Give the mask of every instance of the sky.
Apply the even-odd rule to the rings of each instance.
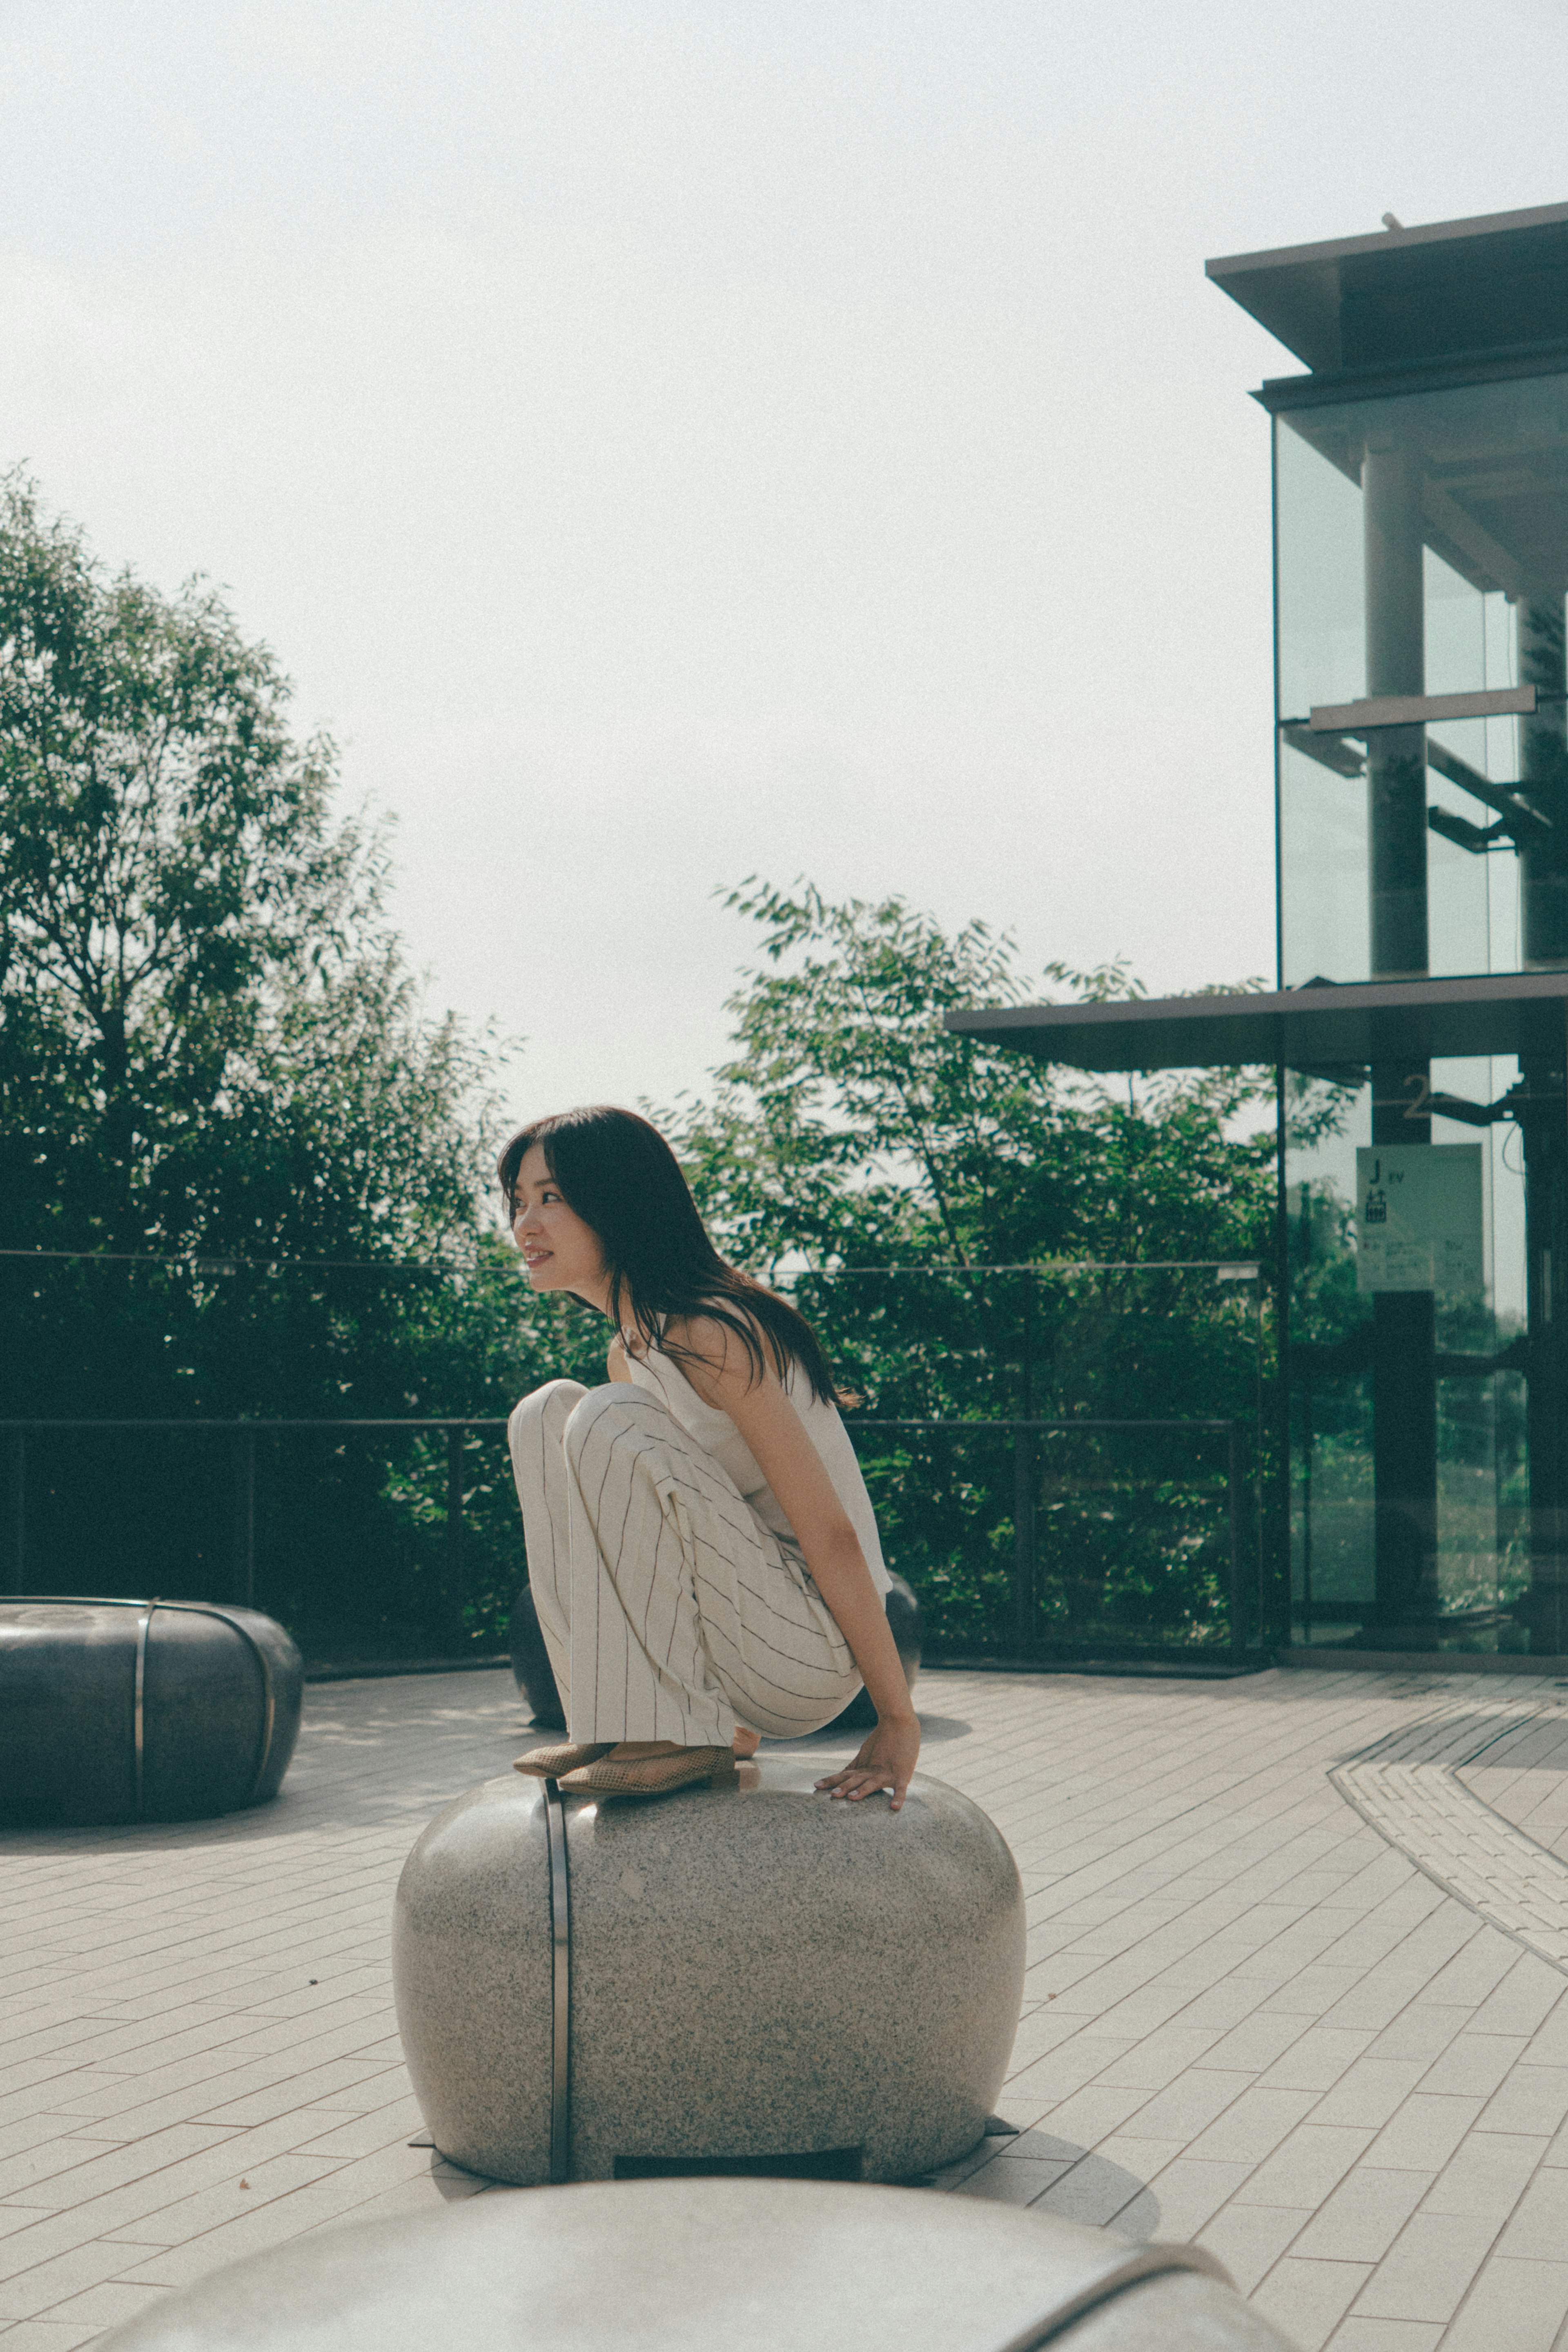
[[[1032,0],[0,0],[0,470],[22,464],[105,558],[170,589],[204,573],[295,681],[297,724],[340,742],[344,806],[375,808],[394,825],[394,912],[428,1002],[523,1040],[505,1079],[517,1118],[593,1099],[674,1101],[726,1055],[727,996],[757,939],[721,895],[753,874],[1013,930],[1027,968],[1125,958],[1155,992],[1273,973],[1269,439],[1252,386],[1301,366],[1203,278],[1206,257],[1564,198],[1564,0],[1323,1],[1303,9]]]

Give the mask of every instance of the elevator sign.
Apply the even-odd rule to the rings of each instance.
[[[1360,1292],[1437,1292],[1480,1297],[1484,1289],[1481,1146],[1399,1145],[1356,1150],[1357,1287]]]

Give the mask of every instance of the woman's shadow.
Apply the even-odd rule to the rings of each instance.
[[[856,1748],[871,1726],[856,1726],[830,1725],[818,1731],[794,1738],[764,1737],[759,1753],[808,1753],[819,1748]],[[923,1748],[969,1736],[973,1727],[965,1720],[919,1713]]]
[[[1036,2211],[1113,2230],[1133,2240],[1145,2242],[1155,2235],[1160,2221],[1159,2202],[1147,2184],[1122,2166],[1037,2127],[1014,2134],[989,2136],[959,2162],[923,2179],[919,2185],[1028,2207]]]
[[[938,2173],[916,2177],[903,2185],[1001,2201],[1094,2226],[1111,2227],[1119,2234],[1140,2243],[1155,2237],[1161,2210],[1153,2191],[1134,2175],[1105,2158],[1036,2128],[1010,2136],[989,2135],[964,2158]],[[467,2171],[439,2156],[426,2130],[409,2142],[410,2147],[431,2147],[431,2179],[444,2200],[464,2200],[481,2189],[505,2189],[507,2186]]]

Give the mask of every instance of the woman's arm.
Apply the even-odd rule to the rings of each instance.
[[[919,1751],[920,1731],[883,1601],[871,1578],[857,1536],[804,1424],[768,1359],[760,1379],[735,1332],[709,1318],[695,1318],[667,1333],[693,1356],[681,1356],[681,1369],[698,1394],[733,1419],[797,1537],[813,1580],[849,1645],[877,1713],[877,1726],[852,1766],[819,1783],[839,1796],[859,1799],[883,1787],[891,1790],[893,1810],[900,1809]]]

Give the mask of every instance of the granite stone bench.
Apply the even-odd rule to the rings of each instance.
[[[277,1794],[292,1755],[300,1717],[303,1664],[284,1628],[255,1610],[192,1602],[44,1596],[0,1601],[0,1822],[7,1825],[98,1825],[209,1817],[258,1804]]]
[[[769,1757],[739,1768],[734,1785],[697,1788],[653,1802],[564,1798],[553,1784],[513,1773],[474,1788],[432,1821],[406,1861],[394,1906],[393,1977],[399,2024],[414,2089],[439,2150],[460,2166],[510,2184],[612,2179],[683,2165],[754,2164],[887,2181],[936,2169],[975,2146],[997,2099],[1017,2027],[1024,1962],[1023,1899],[1010,1851],[986,1814],[956,1790],[918,1773],[899,1813],[881,1795],[853,1804],[814,1792],[822,1760]]]
[[[1283,2339],[1242,2302],[1215,2258],[1193,2245],[1133,2244],[1111,2232],[985,2200],[915,2190],[790,2180],[707,2178],[492,2193],[442,2210],[318,2230],[217,2272],[96,2339],[103,2352],[1024,2352],[1048,2342],[1054,2352],[1290,2352]]]

